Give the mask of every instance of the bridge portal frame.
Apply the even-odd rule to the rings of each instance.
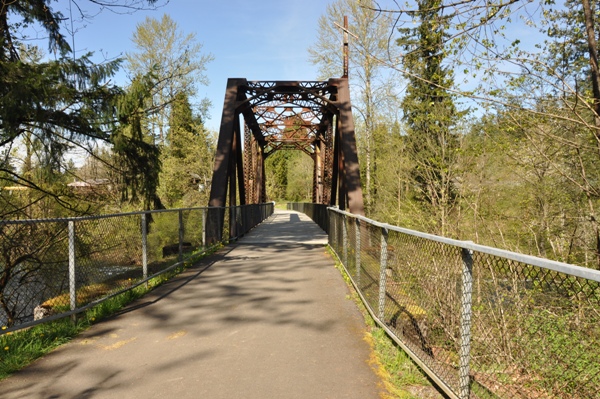
[[[354,214],[364,215],[364,209],[348,79],[344,77],[320,81],[248,81],[243,78],[228,78],[214,165],[209,206],[220,207],[260,203],[266,201],[264,162],[269,155],[280,149],[295,149],[305,151],[313,160],[313,202],[332,206],[336,205],[342,210],[347,210]],[[242,131],[240,116],[243,118],[244,126]]]

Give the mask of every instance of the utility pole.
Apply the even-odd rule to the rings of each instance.
[[[348,38],[351,34],[354,38],[358,39],[358,37],[348,31],[348,17],[344,16],[343,26],[340,26],[338,23],[334,22],[335,25],[343,31],[343,74],[342,78],[348,78],[349,74],[349,40]]]
[[[349,58],[348,35],[348,17],[344,15],[343,38],[343,74],[342,78],[346,78],[347,80],[349,73]]]

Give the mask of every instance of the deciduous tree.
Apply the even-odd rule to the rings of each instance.
[[[180,93],[173,102],[166,142],[163,148],[159,193],[167,207],[182,206],[186,207],[197,206],[203,206],[208,201],[209,185],[211,180],[213,160],[213,145],[204,127],[201,119],[198,115],[194,115],[186,93]]]
[[[162,143],[165,137],[168,126],[171,104],[179,94],[183,93],[191,98],[196,94],[197,86],[208,84],[208,78],[205,74],[207,64],[213,59],[212,55],[202,53],[202,45],[197,41],[194,33],[184,34],[176,23],[169,15],[165,14],[159,20],[148,16],[143,23],[138,24],[132,38],[137,51],[128,53],[126,57],[128,70],[134,75],[152,74],[155,78],[151,89],[152,94],[150,107],[157,109],[150,121],[153,135]],[[205,109],[208,104],[205,99]]]
[[[376,2],[369,0],[339,0],[327,6],[326,12],[319,20],[319,29],[317,42],[309,50],[311,62],[318,65],[321,78],[326,79],[342,75],[343,53],[340,44],[343,32],[340,28],[344,16],[348,16],[349,20],[348,30],[351,36],[349,49],[349,76],[354,114],[356,122],[359,148],[364,166],[364,191],[366,206],[370,206],[374,188],[372,182],[376,154],[374,150],[374,132],[377,123],[381,122],[381,116],[397,106],[395,90],[398,77],[392,69],[384,67],[378,58],[396,57],[397,47],[387,45],[394,22],[388,15],[373,11]]]

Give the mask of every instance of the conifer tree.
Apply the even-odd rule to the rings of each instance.
[[[416,28],[399,28],[400,36],[397,42],[405,52],[403,59],[404,68],[408,73],[408,86],[402,103],[403,117],[407,127],[408,154],[413,164],[412,177],[419,187],[418,198],[430,205],[433,212],[437,233],[446,234],[451,210],[454,204],[454,193],[452,179],[452,169],[457,141],[453,131],[460,116],[449,90],[453,85],[452,71],[443,64],[445,56],[444,40],[447,21],[442,13],[441,0],[418,0],[418,11],[414,17],[419,20]]]
[[[63,15],[53,9],[51,0],[0,0],[0,148],[17,148],[25,137],[42,145],[45,152],[43,159],[53,165],[52,173],[64,173],[68,171],[65,155],[74,149],[82,150],[91,156],[99,141],[115,147],[115,151],[127,157],[126,181],[135,174],[137,182],[145,182],[127,187],[131,199],[142,195],[149,204],[156,176],[153,152],[142,140],[137,140],[135,134],[124,134],[128,126],[134,130],[138,127],[135,121],[143,111],[138,105],[138,98],[149,96],[142,91],[150,89],[147,85],[138,85],[127,92],[115,85],[108,83],[108,79],[118,70],[121,61],[115,60],[98,65],[92,62],[90,53],[76,58],[60,28]],[[21,173],[10,165],[10,161],[3,164],[0,175],[6,184],[16,184],[53,199],[55,203],[69,210],[81,212],[71,201],[43,180],[32,178],[30,173]],[[23,43],[25,38],[18,36],[27,26],[40,26],[48,36],[48,50],[56,56],[54,60],[34,60],[24,56],[27,50]],[[134,7],[141,4],[141,0],[120,0],[111,4],[115,6],[123,5]],[[157,0],[144,0],[144,4],[153,4]]]
[[[208,200],[210,178],[212,173],[213,155],[212,146],[200,117],[194,114],[187,94],[181,92],[172,103],[172,108],[169,121],[169,128],[165,143],[161,150],[162,170],[160,176],[159,196],[167,207],[179,206],[203,206]]]

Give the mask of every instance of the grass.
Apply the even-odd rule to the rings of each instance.
[[[352,293],[347,298],[354,300],[364,316],[367,327],[367,331],[365,339],[372,348],[372,355],[370,362],[373,368],[382,380],[388,392],[388,398],[411,399],[419,399],[419,397],[412,394],[409,390],[410,387],[433,387],[424,373],[400,347],[389,337],[385,331],[377,325],[365,307],[355,290],[348,275],[332,249],[328,248],[330,254],[336,261],[336,267],[340,272],[348,285]]]
[[[147,284],[143,284],[116,296],[106,300],[78,315],[75,324],[69,317],[41,324],[25,329],[0,335],[0,380],[23,368],[60,346],[68,342],[94,324],[114,314],[130,303],[146,294],[186,269],[194,262],[215,252],[219,247],[215,246],[209,250],[193,255],[177,268],[149,280]]]
[[[63,344],[68,342],[78,334],[97,322],[109,316],[154,287],[156,283],[146,288],[141,286],[110,299],[84,312],[74,324],[69,318],[65,318],[42,324],[26,329],[14,332],[10,332],[0,336],[0,346],[2,350],[0,354],[0,380],[19,370]]]

